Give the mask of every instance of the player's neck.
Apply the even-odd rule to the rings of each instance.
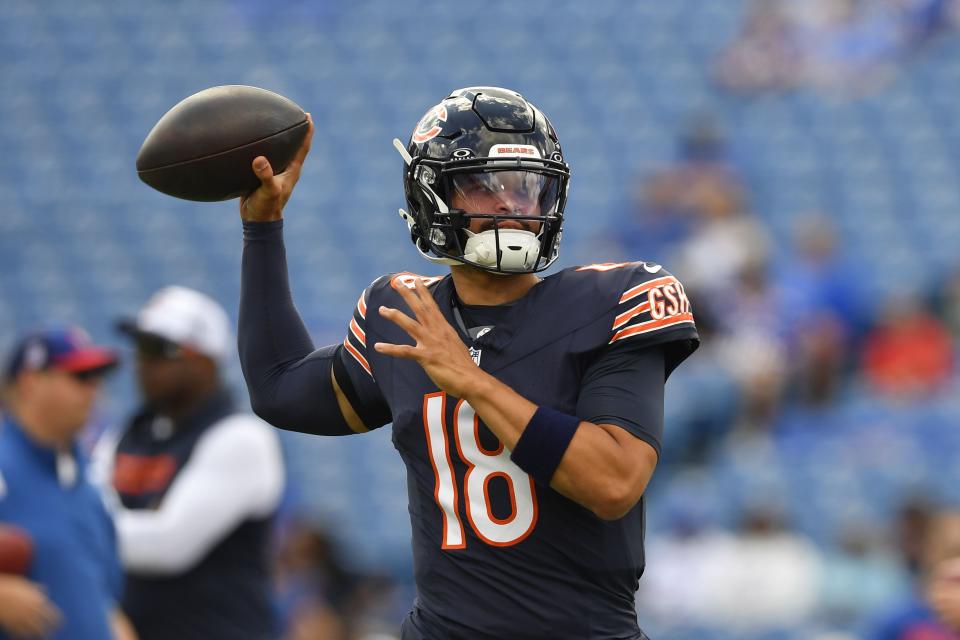
[[[475,305],[499,305],[515,301],[522,297],[541,280],[534,274],[501,275],[492,273],[466,265],[452,265],[451,274],[458,297],[464,304]]]

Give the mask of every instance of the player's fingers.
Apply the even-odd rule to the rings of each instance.
[[[414,338],[421,328],[420,323],[399,310],[383,306],[380,306],[379,311],[380,315],[392,321]]]
[[[416,293],[418,298],[424,307],[426,309],[439,312],[439,308],[430,291],[422,279],[416,279],[414,284]]]
[[[280,194],[281,189],[275,178],[273,170],[267,158],[263,156],[257,156],[252,163],[252,168],[255,174],[261,183],[260,189],[268,196],[276,196]]]
[[[401,297],[407,304],[418,320],[422,320],[426,310],[421,300],[414,290],[407,286],[403,285],[396,288]]]
[[[412,360],[416,360],[418,355],[415,347],[408,345],[399,345],[388,343],[378,342],[374,344],[374,349],[378,352],[389,356]]]
[[[308,126],[308,130],[303,142],[293,158],[287,166],[286,172],[292,173],[298,176],[302,167],[303,163],[311,148],[314,131],[314,126],[311,114],[307,114]]]
[[[58,607],[51,602],[47,601],[44,616],[50,627],[53,628],[59,627],[62,623],[63,617],[61,612]]]
[[[29,637],[47,637],[56,629],[61,625],[62,618],[58,611],[54,610],[44,610],[36,612],[29,622],[30,628],[30,632]]]

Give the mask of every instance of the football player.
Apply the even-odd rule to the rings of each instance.
[[[488,86],[455,90],[420,120],[407,145],[393,141],[404,160],[403,180],[407,209],[400,212],[415,246],[427,260],[451,266],[444,278],[398,273],[380,277],[361,293],[343,343],[316,350],[295,309],[289,292],[282,232],[282,212],[299,175],[313,132],[285,172],[274,175],[265,157],[252,162],[262,186],[240,202],[245,236],[239,328],[240,359],[256,413],[280,428],[324,435],[360,433],[392,423],[394,443],[406,465],[418,599],[401,627],[403,639],[642,638],[633,598],[643,569],[644,492],[658,460],[662,430],[664,384],[670,373],[699,343],[683,284],[658,265],[642,262],[571,267],[546,277],[538,276],[558,258],[570,173],[556,133],[544,114],[516,92]]]

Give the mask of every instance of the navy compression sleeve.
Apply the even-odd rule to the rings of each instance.
[[[354,433],[344,419],[336,399],[331,380],[332,363],[339,355],[342,344],[314,350],[313,343],[293,303],[288,278],[282,221],[258,223],[245,222],[238,332],[238,343],[241,366],[254,412],[269,423],[281,429],[321,435],[344,435]]]

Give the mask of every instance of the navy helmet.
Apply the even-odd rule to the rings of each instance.
[[[405,147],[398,139],[393,142],[405,160],[403,183],[408,211],[400,210],[417,248],[426,259],[446,264],[467,264],[496,273],[534,273],[548,268],[558,257],[570,173],[556,133],[547,116],[516,92],[497,87],[473,87],[455,90],[421,118]]]

